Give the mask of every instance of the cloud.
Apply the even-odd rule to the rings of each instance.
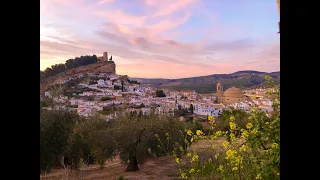
[[[112,42],[118,43],[125,44],[128,42],[126,38],[122,36],[117,35],[112,33],[110,33],[106,31],[97,31],[94,33],[102,37],[107,39],[108,40]]]
[[[102,4],[115,2],[117,0],[101,0],[97,3],[101,5]]]
[[[155,12],[154,16],[163,16],[170,15],[181,10],[181,9],[185,9],[190,6],[197,1],[195,0],[179,0],[175,1],[171,1],[171,3],[160,3],[159,2],[160,6],[159,10]]]
[[[136,27],[140,27],[144,25],[146,20],[147,16],[144,16],[140,17],[128,14],[123,12],[119,10],[110,10],[106,11],[99,11],[94,13],[99,16],[107,19],[112,22],[116,24],[123,25],[132,25]]]
[[[40,66],[43,70],[54,62],[60,63],[70,58],[83,55],[95,54],[99,56],[106,50],[111,55],[117,64],[117,72],[122,72],[134,77],[154,77],[171,78],[186,77],[219,73],[229,73],[245,69],[249,69],[265,71],[278,71],[280,66],[280,45],[278,35],[270,31],[255,31],[252,36],[246,31],[247,21],[241,21],[235,24],[232,19],[221,15],[226,13],[219,3],[211,3],[216,5],[208,7],[208,2],[197,0],[163,0],[161,2],[150,0],[129,1],[101,0],[92,1],[84,0],[48,0],[40,2]],[[211,9],[218,9],[225,12],[212,11]],[[249,5],[248,10],[257,9]],[[270,17],[258,21],[267,21]],[[266,28],[271,24],[265,23]],[[260,11],[264,11],[263,7]]]
[[[251,62],[247,62],[243,64],[255,64],[259,62],[257,61],[253,61]]]

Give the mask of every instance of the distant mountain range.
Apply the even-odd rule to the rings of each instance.
[[[144,78],[130,78],[137,80],[142,84],[146,84],[157,87],[162,88],[166,88],[174,90],[195,90],[199,93],[212,93],[216,92],[216,85],[218,82],[222,83],[223,87],[225,90],[230,87],[234,86],[238,88],[245,89],[259,87],[265,82],[264,76],[267,75],[271,76],[275,81],[280,83],[280,71],[276,72],[271,72],[271,73],[255,71],[247,70],[249,71],[239,71],[234,73],[228,74],[216,74],[205,76],[194,77],[177,79],[166,79],[158,78],[154,79]]]

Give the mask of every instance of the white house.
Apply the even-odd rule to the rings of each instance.
[[[151,109],[149,108],[142,108],[142,114],[145,115],[150,115],[151,113]]]
[[[97,81],[98,85],[104,85],[105,83],[106,82],[102,79],[100,79]]]
[[[273,107],[271,106],[260,105],[259,107],[261,110],[262,111],[266,113],[272,112],[273,111]]]
[[[46,97],[52,98],[50,97],[52,97],[50,93],[51,92],[46,91],[44,95]]]
[[[107,77],[107,74],[105,73],[99,73],[98,77]]]
[[[88,73],[86,74],[90,77],[94,77],[96,76],[92,73]]]
[[[201,115],[206,115],[204,116],[210,115],[215,116],[219,116],[220,113],[222,113],[224,106],[221,104],[215,104],[199,103],[195,103],[194,105],[193,103],[194,110],[194,114]]]
[[[114,80],[119,78],[120,76],[116,74],[112,74],[109,76],[110,80]]]
[[[80,73],[79,73],[77,77],[80,78],[84,77],[84,74]]]
[[[112,85],[112,82],[110,80],[106,80],[105,83],[107,85]]]

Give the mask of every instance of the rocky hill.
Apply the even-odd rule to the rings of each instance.
[[[57,84],[59,82],[65,80],[69,77],[76,74],[83,73],[95,73],[93,74],[102,73],[116,73],[116,64],[113,62],[115,61],[108,61],[104,63],[102,63],[90,64],[90,65],[75,67],[77,68],[73,68],[64,72],[48,78],[41,78],[42,74],[40,70],[40,93],[42,93],[51,85]]]
[[[280,82],[280,71],[268,73],[264,72],[254,71],[240,71],[235,73],[227,74],[216,74],[205,76],[194,77],[177,79],[158,79],[136,78],[132,78],[137,80],[143,84],[148,84],[157,87],[161,88],[166,88],[176,90],[195,90],[199,93],[214,93],[216,90],[216,84],[219,82],[223,83],[224,89],[226,89],[233,86],[244,89],[258,87],[262,85],[265,81],[264,76],[267,75],[271,76],[275,81]]]

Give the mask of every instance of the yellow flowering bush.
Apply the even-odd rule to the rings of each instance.
[[[192,139],[192,144],[196,143],[200,140],[205,142],[204,138],[211,139],[212,145],[206,150],[207,158],[199,153],[197,153],[197,149],[192,149],[191,143],[185,149],[187,155],[176,161],[182,178],[193,179],[251,179],[270,179],[275,180],[280,179],[280,87],[274,84],[270,83],[270,77],[266,77],[268,81],[267,87],[270,88],[269,95],[273,100],[273,105],[274,111],[267,115],[256,107],[252,107],[252,111],[248,115],[247,121],[241,121],[242,113],[237,111],[238,115],[233,115],[229,110],[228,120],[223,120],[228,123],[227,129],[217,129],[218,125],[214,118],[210,117],[211,130],[207,136],[200,130],[194,132],[187,130],[187,136]],[[172,154],[176,157],[176,153]],[[238,124],[239,122],[244,124]]]

